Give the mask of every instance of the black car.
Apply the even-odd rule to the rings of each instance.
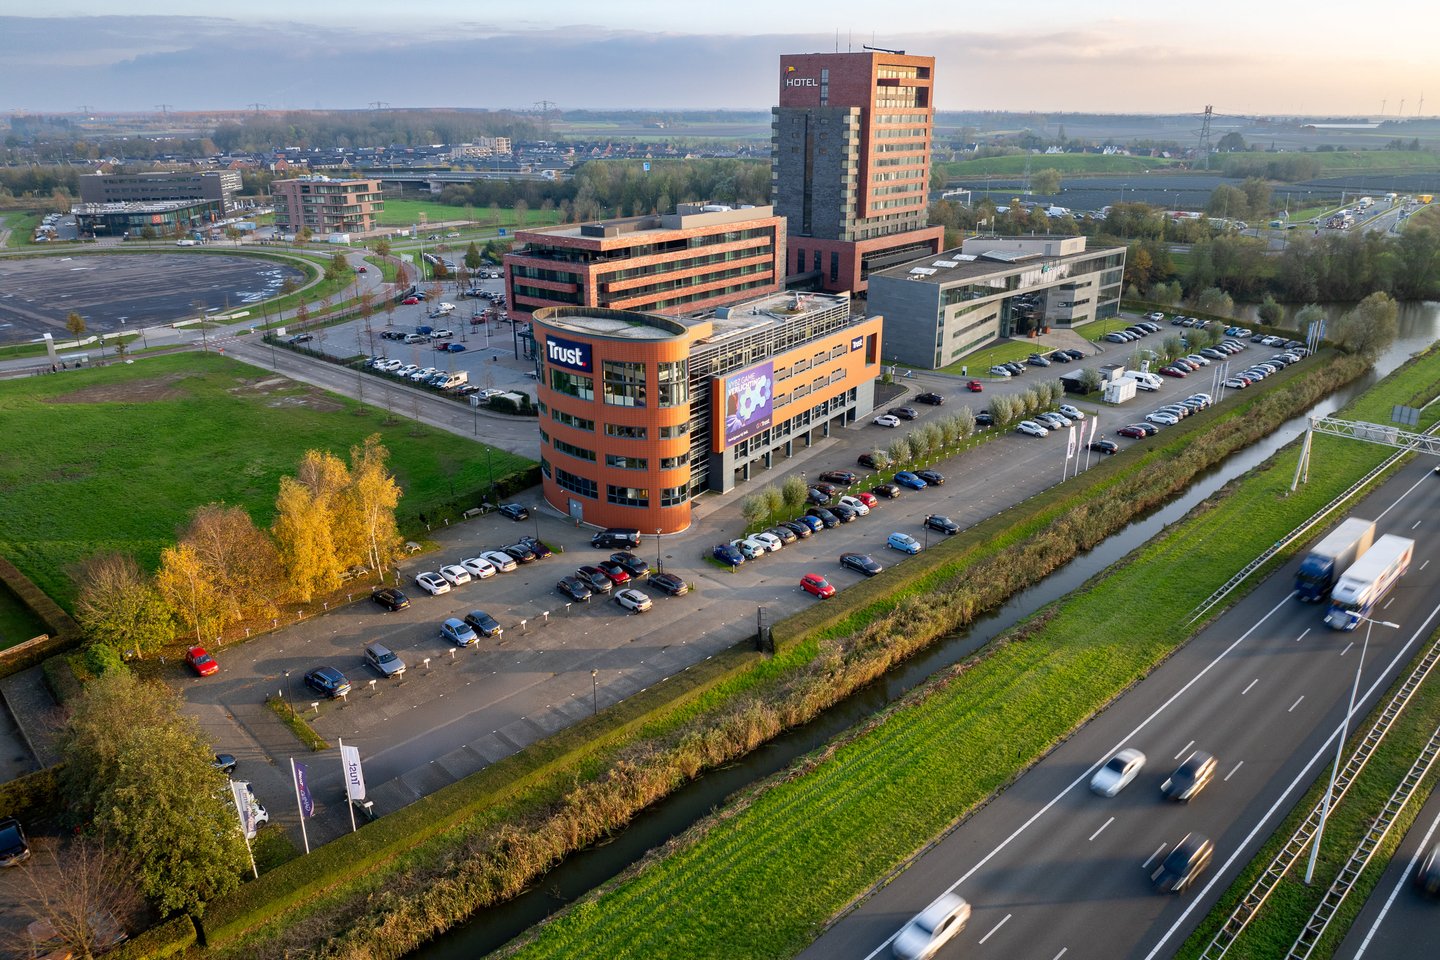
[[[905,406],[888,409],[887,413],[906,421],[918,419],[919,414],[914,408]]]
[[[977,426],[989,427],[994,425],[994,419],[992,414],[988,411],[983,410],[975,414],[975,422]]]
[[[291,344],[301,344],[313,341],[315,336],[307,333],[302,333],[290,337],[287,342]]]
[[[918,395],[915,400],[918,402],[938,406],[944,404],[944,398],[939,393],[927,392]]]
[[[538,558],[534,551],[524,544],[517,543],[511,545],[503,546],[500,551],[510,556],[520,564],[526,564],[535,562]]]
[[[574,576],[593,592],[609,594],[613,585],[611,580],[599,567],[586,565],[579,568]]]
[[[935,471],[926,469],[928,470],[923,470],[915,471],[916,476],[923,480],[928,484],[937,486],[942,484],[946,481],[943,475]]]
[[[1048,355],[1048,359],[1054,362],[1063,363],[1068,363],[1072,361],[1072,359],[1067,352],[1058,350]]]
[[[351,685],[341,672],[332,667],[322,666],[305,674],[304,679],[305,685],[331,699],[335,699],[350,693]]]
[[[879,470],[889,463],[888,458],[877,458],[874,453],[865,453],[857,456],[857,463],[862,466],[872,470]]]
[[[936,515],[926,516],[922,524],[927,528],[950,535],[957,534],[960,530],[960,526],[948,517]]]
[[[228,775],[233,774],[238,766],[237,758],[233,755],[226,753],[214,754],[213,767]]]
[[[537,559],[545,559],[553,556],[552,551],[544,543],[534,536],[526,536],[520,538],[518,542],[526,547],[535,555]]]
[[[1044,357],[1038,354],[1033,354],[1028,357],[1026,362],[1030,365],[1041,367],[1047,367],[1051,366],[1051,362]]]
[[[13,817],[0,818],[0,866],[7,867],[16,866],[30,858],[31,852],[23,830],[18,820]]]
[[[829,503],[832,498],[831,495],[826,493],[820,489],[813,487],[807,491],[807,500],[813,504],[822,505]]]
[[[1207,868],[1213,857],[1214,846],[1212,841],[1196,832],[1186,835],[1164,860],[1161,867],[1151,876],[1159,892],[1183,892]]]
[[[826,529],[836,528],[840,522],[836,514],[822,507],[813,507],[807,510],[807,515],[812,516],[820,520]]]
[[[1069,349],[1062,351],[1065,353],[1073,360],[1079,360],[1084,359],[1085,355],[1082,351],[1075,349]]]
[[[787,545],[796,542],[798,536],[793,530],[786,526],[778,525],[770,528],[765,531],[779,539],[782,543]]]
[[[372,591],[372,600],[391,611],[396,611],[410,606],[410,600],[403,592],[395,588],[383,588]]]
[[[678,576],[668,573],[652,573],[647,580],[648,584],[671,596],[681,596],[688,592],[689,588],[688,583]]]
[[[869,555],[858,553],[845,553],[840,556],[839,561],[842,566],[861,573],[868,577],[878,575],[884,568]]]
[[[850,523],[857,519],[859,515],[857,511],[843,504],[837,504],[828,508],[839,520],[842,523]]]
[[[1026,367],[1019,362],[1011,361],[1000,364],[1013,374],[1017,376],[1025,373]]]
[[[564,577],[557,582],[556,587],[559,592],[575,602],[588,601],[592,595],[592,591],[587,584],[576,577]],[[607,586],[610,581],[606,580]]]
[[[1118,452],[1119,446],[1113,441],[1101,439],[1090,442],[1088,446],[1090,450],[1102,453],[1108,455],[1112,455]]]
[[[1440,844],[1436,844],[1430,848],[1417,865],[1412,880],[1416,888],[1423,893],[1433,896],[1440,896]]]
[[[818,479],[826,483],[836,484],[842,487],[847,487],[854,484],[858,478],[853,472],[845,471],[827,471],[820,474]]]
[[[781,522],[780,526],[791,531],[796,537],[803,540],[810,537],[814,532],[810,526],[802,521],[794,520],[790,520]]]
[[[515,503],[503,504],[499,509],[500,514],[515,521],[522,521],[530,519],[530,515],[529,511],[525,506]]]
[[[898,498],[901,494],[901,490],[899,486],[893,483],[886,482],[877,485],[871,488],[871,492],[879,497],[890,499]]]
[[[610,561],[618,565],[633,578],[637,579],[646,576],[650,570],[649,563],[632,553],[622,551],[611,554]]]
[[[503,628],[493,617],[483,610],[474,610],[466,614],[463,620],[478,634],[487,638],[503,635]]]
[[[1161,792],[1166,798],[1179,801],[1188,802],[1201,792],[1213,779],[1218,768],[1218,762],[1214,756],[1201,751],[1195,751],[1161,784]]]
[[[814,488],[827,496],[832,498],[841,494],[842,490],[842,486],[827,482],[818,482],[814,484]]]

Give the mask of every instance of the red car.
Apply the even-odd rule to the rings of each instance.
[[[1128,425],[1121,428],[1116,431],[1117,435],[1133,438],[1142,438],[1148,436],[1148,432],[1142,427],[1135,425]]]
[[[972,378],[967,384],[967,389],[971,392],[979,393],[983,391],[983,385],[981,381]]]
[[[1172,366],[1165,366],[1160,368],[1159,372],[1160,374],[1176,378],[1185,378],[1189,375],[1184,371]]]
[[[821,575],[811,573],[801,578],[800,585],[804,591],[822,599],[832,597],[837,590]]]
[[[203,647],[195,646],[188,649],[185,656],[186,661],[195,671],[200,676],[208,676],[218,672],[218,664]]]
[[[855,497],[868,507],[873,508],[877,506],[879,502],[877,497],[871,493],[866,491],[862,491],[855,494]]]
[[[421,302],[418,297],[414,297],[413,296],[402,300],[402,305],[415,305]]]
[[[612,560],[598,562],[595,566],[616,586],[622,586],[629,583],[631,578],[629,574],[621,564]]]
[[[357,273],[367,273],[368,269],[366,266],[362,265],[357,268]]]

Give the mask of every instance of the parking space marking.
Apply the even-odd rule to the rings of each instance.
[[[1251,681],[1242,692],[1242,696],[1248,693],[1258,682],[1258,678]]]
[[[1346,655],[1353,646],[1353,640],[1341,651],[1340,657]]]
[[[1306,636],[1311,632],[1311,628],[1307,627],[1296,639],[1296,642],[1300,642]]]
[[[1101,834],[1110,824],[1114,822],[1115,818],[1116,817],[1112,816],[1089,837],[1089,841],[1093,842],[1093,840]]]
[[[1008,914],[978,941],[979,944],[983,944],[1009,920],[1013,914]]]
[[[1055,956],[1052,960],[1060,960],[1060,958],[1064,956],[1064,954],[1068,952],[1068,947],[1063,947]]]
[[[1183,755],[1194,745],[1195,741],[1192,739],[1175,755],[1174,759],[1178,759]]]
[[[1291,706],[1287,711],[1287,713],[1291,712],[1305,699],[1305,695],[1301,695]]]
[[[1147,870],[1151,863],[1165,851],[1168,846],[1168,842],[1166,843],[1162,843],[1157,849],[1142,865],[1142,870]]]
[[[1243,765],[1244,761],[1242,760],[1236,764],[1234,768],[1222,779],[1227,783],[1233,776]]]

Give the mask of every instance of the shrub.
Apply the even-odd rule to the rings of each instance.
[[[59,793],[59,774],[61,766],[55,765],[0,784],[0,810],[23,821],[39,818],[63,810],[63,805]]]

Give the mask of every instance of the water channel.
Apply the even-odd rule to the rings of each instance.
[[[707,773],[638,816],[629,827],[606,842],[569,857],[518,898],[484,911],[410,955],[423,960],[464,960],[490,952],[621,871],[722,805],[731,794],[775,773],[896,700],[936,672],[958,662],[1019,621],[1076,588],[1161,532],[1229,481],[1254,468],[1302,434],[1309,417],[1332,414],[1440,337],[1440,302],[1402,304],[1398,338],[1368,375],[1287,422],[1269,437],[1198,476],[1184,494],[1131,524],[965,630],[948,636],[802,727],[789,731],[735,763]]]

